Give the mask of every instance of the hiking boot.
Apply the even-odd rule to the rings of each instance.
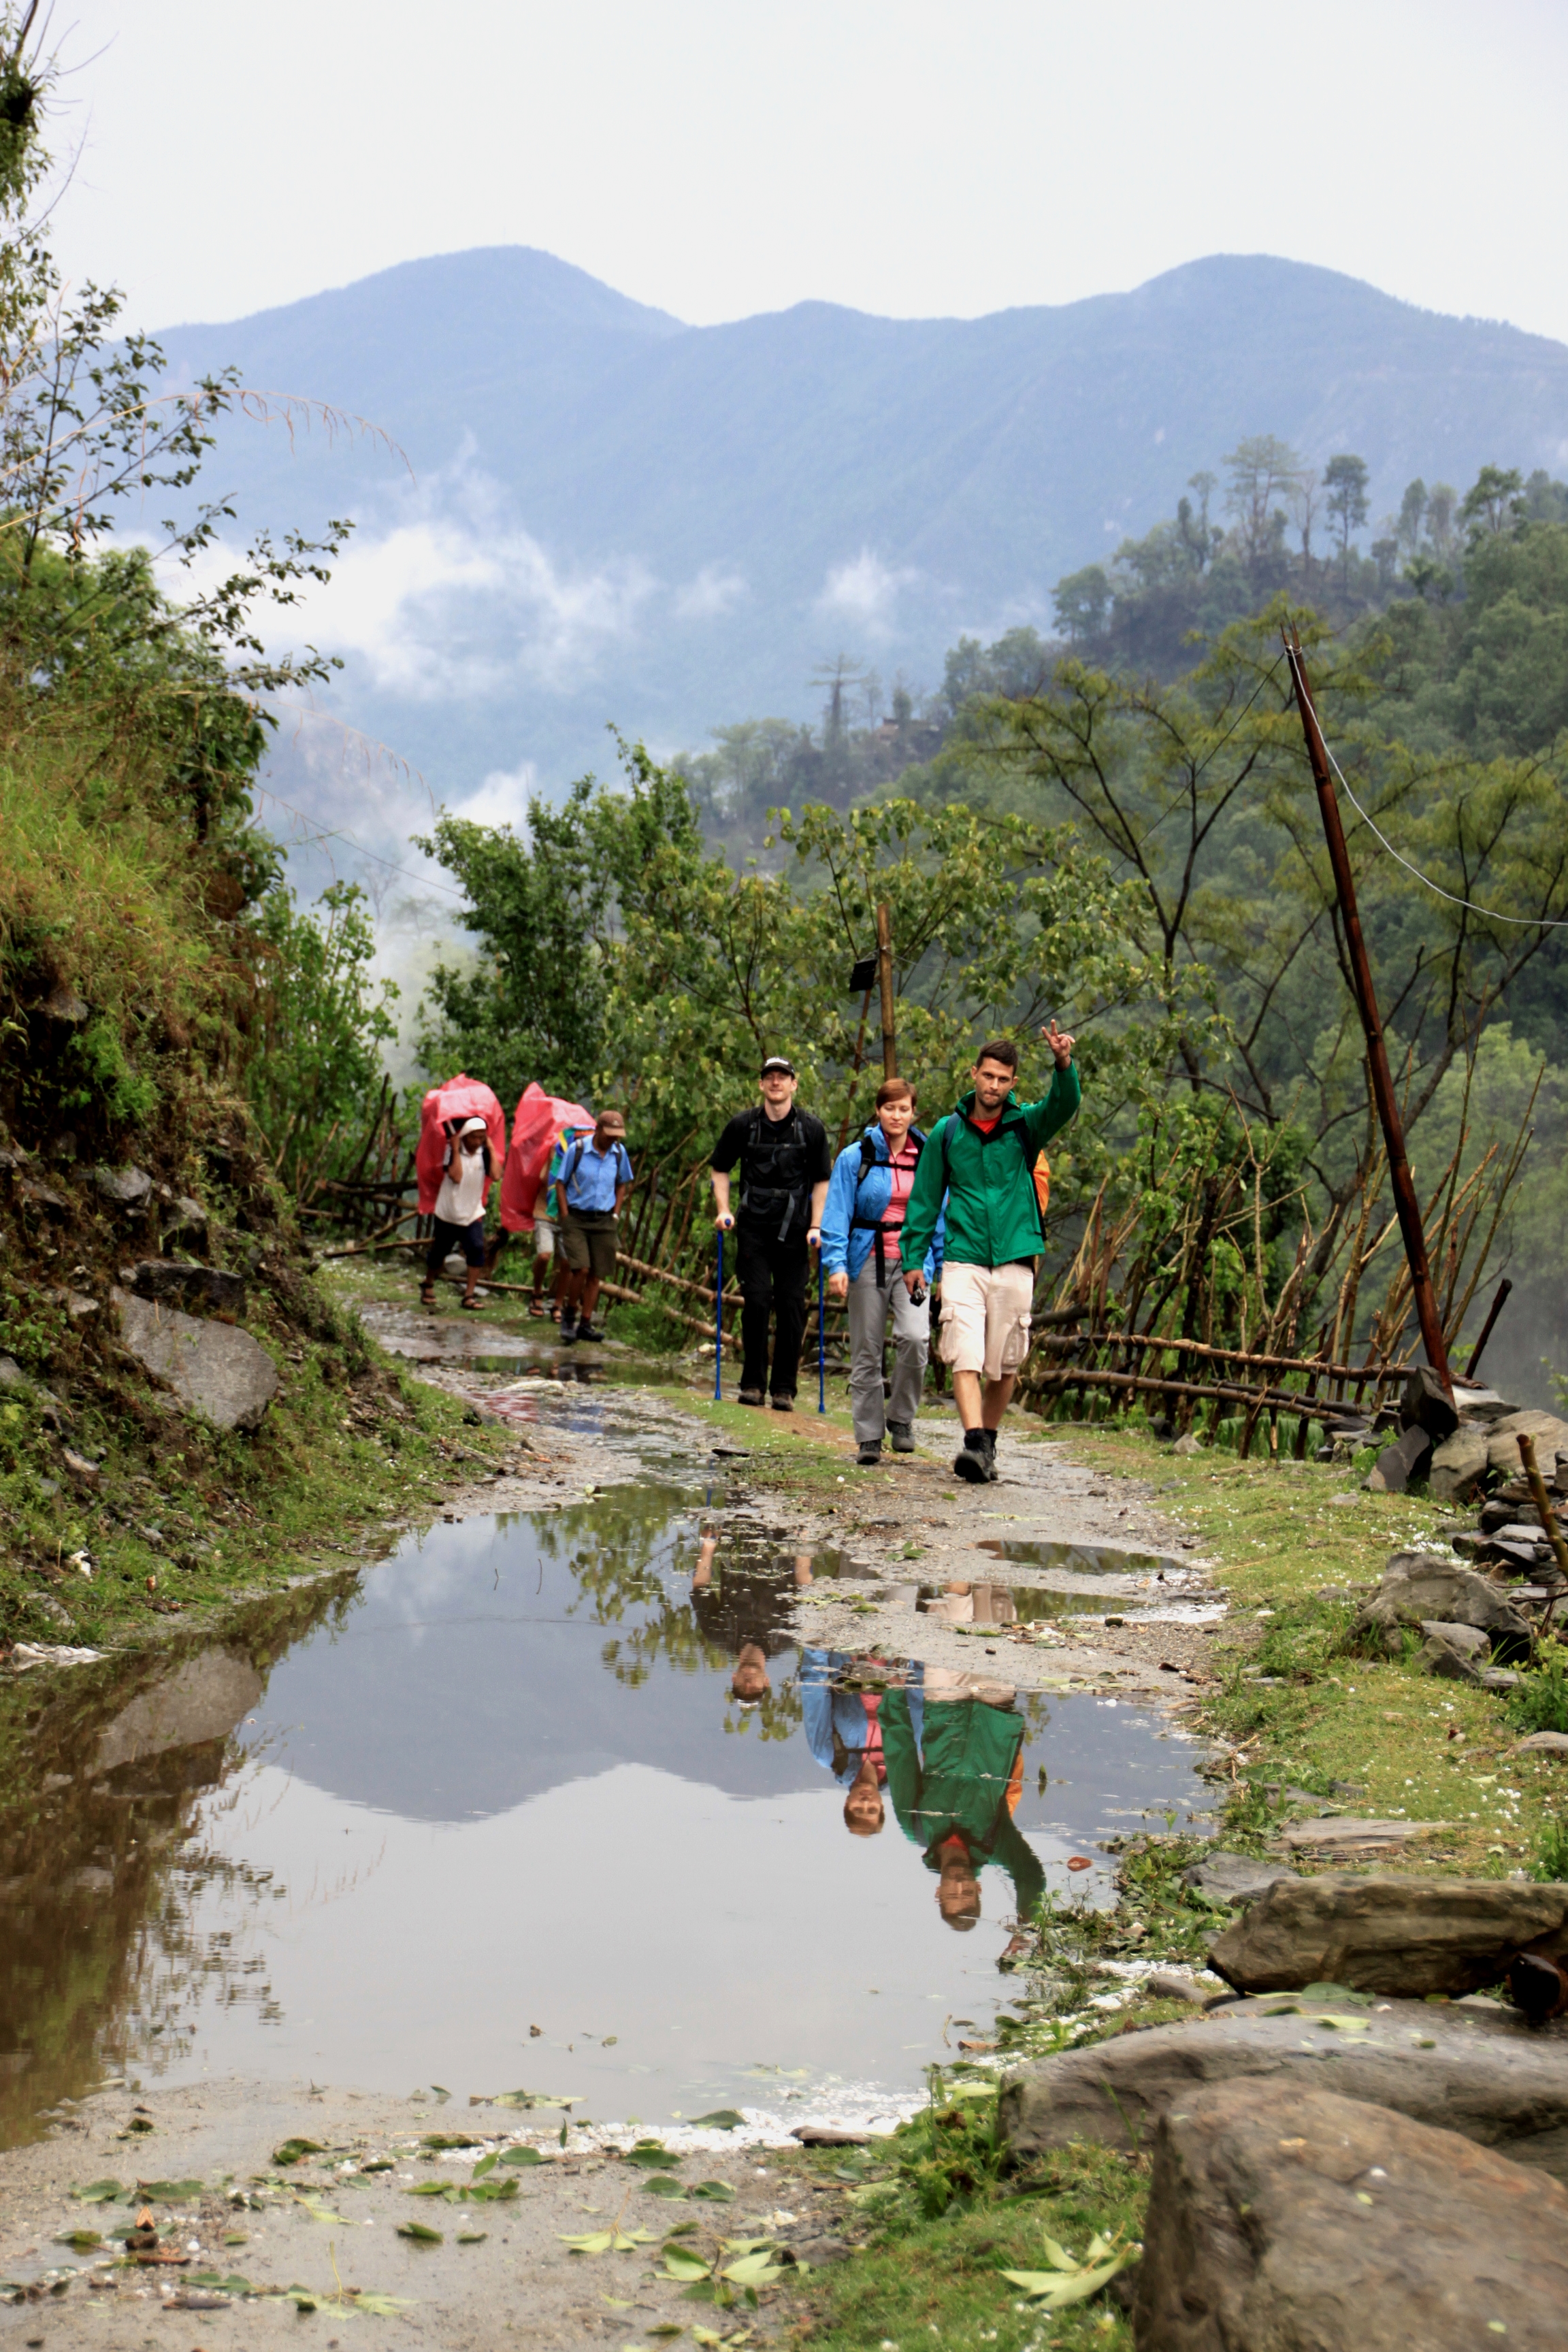
[[[894,1453],[911,1454],[915,1451],[915,1444],[912,1423],[890,1421],[886,1424],[891,1443]]]
[[[794,1412],[795,1401],[795,1392],[784,1393],[773,1393],[771,1398],[772,1409],[780,1412]]]
[[[860,1442],[857,1456],[857,1465],[866,1467],[878,1466],[881,1458],[881,1443],[879,1439]]]
[[[560,1320],[558,1335],[560,1344],[573,1344],[577,1338],[578,1327],[574,1318],[568,1318],[563,1312]]]
[[[976,1484],[992,1482],[995,1475],[993,1459],[985,1444],[984,1433],[975,1433],[972,1435],[967,1433],[963,1446],[953,1461],[952,1468],[954,1475],[964,1482]]]
[[[742,1405],[754,1408],[765,1408],[765,1399],[763,1391],[758,1389],[742,1388],[738,1391],[737,1402]]]
[[[591,1321],[584,1319],[577,1324],[575,1336],[578,1341],[602,1342],[607,1335],[604,1328],[594,1325]]]

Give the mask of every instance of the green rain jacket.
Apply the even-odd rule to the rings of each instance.
[[[922,1737],[917,1742],[907,1689],[889,1690],[879,1709],[888,1787],[898,1822],[933,1870],[941,1867],[935,1849],[954,1832],[963,1838],[977,1872],[987,1860],[1002,1865],[1013,1880],[1019,1919],[1030,1917],[1044,1890],[1044,1865],[1013,1822],[1005,1793],[1024,1740],[1022,1717],[973,1698],[923,1701]]]
[[[1023,1106],[1010,1093],[995,1127],[984,1136],[973,1124],[973,1091],[963,1097],[954,1111],[936,1123],[921,1153],[908,1203],[900,1244],[900,1266],[916,1273],[922,1267],[942,1205],[944,1186],[947,1197],[944,1264],[964,1263],[989,1268],[1034,1258],[1042,1247],[1041,1227],[1033,1181],[1034,1162],[1047,1140],[1068,1124],[1079,1107],[1081,1090],[1076,1064],[1055,1071],[1049,1094],[1040,1102]]]

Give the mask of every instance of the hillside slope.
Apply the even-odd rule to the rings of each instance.
[[[816,303],[713,328],[688,328],[530,248],[499,248],[427,259],[247,320],[173,330],[163,339],[181,377],[233,360],[250,383],[320,397],[375,423],[398,441],[416,479],[374,443],[231,431],[221,466],[252,513],[354,512],[362,540],[319,625],[351,658],[338,709],[419,762],[438,797],[459,798],[489,771],[534,761],[552,778],[598,754],[606,718],[668,745],[746,711],[811,712],[811,669],[837,650],[931,682],[955,634],[1048,619],[1051,583],[1170,510],[1186,480],[1247,433],[1279,433],[1315,462],[1352,448],[1371,466],[1374,518],[1416,473],[1465,486],[1484,461],[1560,467],[1568,453],[1568,348],[1502,325],[1426,313],[1337,273],[1263,257],[1209,257],[1126,293],[969,320],[886,320]]]

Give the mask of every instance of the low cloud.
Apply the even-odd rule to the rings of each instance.
[[[528,801],[538,790],[538,774],[533,761],[524,761],[513,772],[493,771],[486,776],[479,788],[453,808],[453,815],[489,827],[507,825],[520,832],[525,826]]]
[[[703,567],[694,579],[676,592],[675,612],[680,619],[710,619],[723,616],[750,593],[748,584],[742,574],[713,562]]]
[[[892,634],[898,593],[920,577],[912,569],[892,569],[869,549],[862,549],[858,557],[830,571],[816,604],[817,612],[851,621],[869,635],[884,637]]]

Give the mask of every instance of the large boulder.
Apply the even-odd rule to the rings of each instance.
[[[1500,1588],[1482,1573],[1436,1555],[1403,1551],[1390,1558],[1380,1583],[1363,1602],[1354,1623],[1357,1633],[1384,1632],[1432,1620],[1468,1625],[1494,1633],[1529,1641],[1530,1622]]]
[[[263,1681],[249,1659],[220,1647],[190,1658],[135,1696],[100,1732],[91,1769],[95,1776],[171,1749],[203,1745],[226,1737],[262,1697]]]
[[[1555,1454],[1568,1450],[1568,1422],[1540,1410],[1522,1410],[1505,1415],[1488,1425],[1489,1466],[1508,1476],[1518,1476],[1521,1470],[1521,1458],[1517,1442],[1519,1434],[1529,1434],[1533,1440],[1539,1465],[1549,1480],[1552,1475]]]
[[[220,1427],[257,1427],[279,1386],[279,1374],[269,1356],[247,1331],[223,1323],[194,1318],[172,1308],[145,1301],[117,1286],[110,1296],[118,1311],[124,1345],[148,1370],[167,1383],[184,1403]]]
[[[1296,2084],[1324,2084],[1340,2095],[1390,2107],[1415,2119],[1455,2131],[1562,2178],[1568,2177],[1568,2023],[1531,2029],[1516,2011],[1483,2003],[1431,2005],[1411,2000],[1351,2007],[1344,1998],[1287,1997],[1223,2005],[1205,2017],[1121,2035],[1033,2062],[1004,2080],[999,2104],[999,2128],[1011,2151],[1022,2157],[1086,2139],[1129,2152],[1148,2145],[1152,2124],[1200,2087],[1239,2079],[1268,2081],[1282,2092]]]
[[[1489,1434],[1487,1430],[1461,1427],[1434,1450],[1428,1465],[1427,1490],[1433,1500],[1450,1501],[1465,1498],[1475,1491],[1489,1467]]]
[[[1279,1992],[1328,1982],[1393,1998],[1465,1994],[1499,1981],[1514,1955],[1526,1948],[1568,1958],[1568,1885],[1391,1875],[1362,1877],[1337,1874],[1279,1883],[1217,1937],[1209,1953],[1209,1965],[1240,1992]]]
[[[1186,2097],[1159,2123],[1133,2321],[1140,2352],[1466,2352],[1496,2340],[1538,2352],[1563,2344],[1568,2306],[1568,2193],[1559,2182],[1449,2132],[1319,2089],[1235,2081]]]
[[[1410,1373],[1401,1395],[1400,1418],[1405,1427],[1420,1426],[1436,1445],[1451,1435],[1458,1425],[1458,1413],[1447,1388],[1430,1366],[1418,1366]]]

